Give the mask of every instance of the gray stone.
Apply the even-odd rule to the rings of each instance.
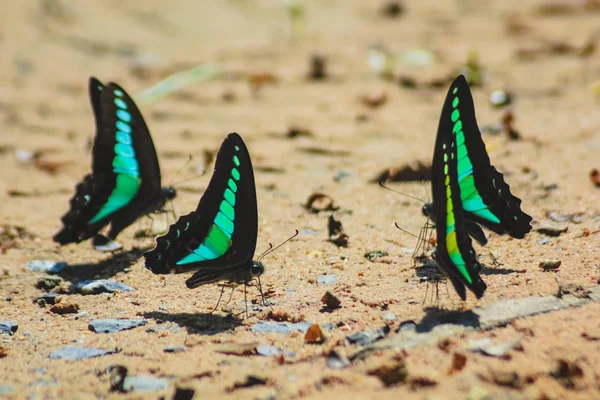
[[[56,274],[60,272],[68,266],[67,262],[58,262],[46,260],[34,260],[29,262],[26,266],[27,269],[36,272],[45,272],[51,274]]]
[[[336,283],[337,283],[337,278],[335,274],[327,274],[325,275],[319,275],[317,278],[317,283],[319,284],[328,285],[332,285]]]
[[[368,331],[355,333],[346,337],[347,340],[352,344],[357,344],[360,346],[364,346],[370,344],[383,338],[390,332],[390,327],[386,325],[379,329],[372,331]]]
[[[33,302],[38,305],[43,306],[47,304],[52,305],[56,304],[55,303],[56,298],[60,296],[59,294],[47,293],[45,293],[40,296],[34,299]]]
[[[127,330],[148,324],[146,320],[128,320],[106,319],[100,319],[91,321],[88,326],[90,330],[96,333],[115,333],[123,330]]]
[[[163,347],[163,351],[167,353],[178,353],[187,351],[185,346],[168,346],[164,348]]]
[[[167,388],[169,381],[166,379],[158,378],[148,375],[139,375],[137,376],[128,376],[124,379],[123,388],[126,392],[137,391],[149,391],[162,390]]]
[[[387,321],[394,321],[396,320],[396,316],[393,312],[389,311],[386,311],[383,316],[383,319]]]
[[[123,283],[112,280],[105,279],[103,280],[90,280],[78,282],[74,286],[77,291],[83,294],[113,293],[117,291],[122,292],[130,292],[135,290],[135,289]]]
[[[264,321],[260,321],[252,327],[252,332],[265,333],[280,333],[287,334],[291,333],[295,331],[305,332],[312,324],[308,322],[293,323],[281,322]]]
[[[278,347],[270,345],[257,345],[256,350],[257,354],[268,357],[277,356],[283,354],[283,351]]]
[[[499,344],[493,344],[489,338],[484,338],[475,340],[471,340],[467,345],[468,349],[473,352],[479,352],[486,355],[495,357],[499,357],[503,356],[507,354],[521,343],[521,337],[515,339],[509,340]]]
[[[78,360],[103,356],[119,352],[116,350],[106,350],[94,348],[90,348],[74,346],[66,346],[61,349],[53,351],[49,356],[49,358],[54,359],[61,359]]]
[[[13,321],[0,321],[0,334],[7,334],[12,336],[17,331],[18,327],[18,323]]]
[[[46,276],[39,278],[36,284],[36,287],[43,290],[48,291],[60,285],[63,281],[64,280],[60,277],[56,276]]]

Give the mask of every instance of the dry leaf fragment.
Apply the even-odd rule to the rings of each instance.
[[[329,241],[335,244],[339,247],[348,247],[349,236],[344,232],[343,227],[341,222],[334,219],[333,215],[330,215],[328,222],[328,231]]]
[[[341,305],[341,301],[338,296],[337,296],[333,293],[331,291],[327,291],[321,299],[321,302],[328,308],[332,310],[335,309],[339,308]]]
[[[305,334],[304,339],[305,343],[314,344],[320,344],[324,342],[325,338],[324,334],[322,330],[318,324],[312,324],[308,329]]]
[[[384,92],[379,92],[381,93],[372,94],[361,96],[360,100],[362,104],[368,107],[373,109],[378,108],[382,106],[388,102],[388,95]]]
[[[325,56],[317,54],[312,54],[310,61],[310,68],[308,76],[309,80],[323,80],[327,78],[327,60]]]
[[[391,182],[425,181],[431,180],[431,164],[426,162],[416,161],[395,168],[388,168],[384,170],[374,178],[373,178],[370,183]]]
[[[595,187],[600,187],[600,171],[597,169],[595,168],[590,171],[590,178]]]
[[[330,211],[339,209],[334,204],[333,200],[328,195],[321,193],[315,192],[309,196],[305,205],[305,208],[315,213],[318,213],[322,211]]]

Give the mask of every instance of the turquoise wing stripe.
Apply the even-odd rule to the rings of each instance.
[[[464,210],[494,223],[500,223],[499,218],[491,212],[479,194],[475,186],[472,163],[468,154],[468,150],[465,144],[465,140],[462,122],[460,118],[460,112],[458,108],[459,98],[457,94],[458,88],[454,88],[453,93],[455,96],[452,102],[453,110],[450,117],[454,124],[452,132],[455,136],[455,140],[457,147],[457,172],[461,198]]]
[[[223,194],[223,199],[220,204],[219,209],[207,234],[203,241],[198,248],[178,261],[176,264],[181,265],[216,259],[222,256],[228,251],[232,244],[232,237],[235,227],[235,209],[237,189],[238,189],[236,182],[240,179],[241,175],[238,169],[240,162],[238,156],[234,155],[232,160],[234,164],[227,183],[228,185]],[[235,150],[239,152],[239,147],[235,145]]]
[[[132,129],[130,123],[132,119],[131,114],[127,111],[127,105],[122,98],[123,92],[119,90],[115,90],[113,95],[117,96],[114,100],[115,105],[119,108],[116,112],[117,117],[115,138],[117,142],[114,148],[113,171],[116,175],[116,185],[105,203],[98,212],[87,224],[92,224],[114,213],[128,204],[134,198],[138,191],[141,184],[139,169],[139,165],[135,156],[135,151],[132,145],[132,139],[131,135]]]

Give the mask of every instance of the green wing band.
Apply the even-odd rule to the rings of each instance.
[[[450,117],[454,124],[452,132],[455,136],[455,140],[457,148],[457,172],[463,209],[491,222],[496,223],[500,223],[499,218],[492,213],[479,194],[476,188],[474,180],[472,163],[468,154],[468,150],[465,144],[465,139],[462,122],[460,118],[460,112],[458,109],[459,99],[457,95],[452,102],[453,111]],[[452,93],[456,95],[458,90],[455,88]]]
[[[232,237],[235,227],[235,210],[237,187],[236,181],[240,179],[240,172],[237,168],[240,164],[238,157],[234,155],[233,160],[234,166],[231,171],[231,178],[228,179],[228,185],[223,194],[223,199],[220,204],[219,209],[210,227],[207,235],[198,248],[180,260],[175,264],[180,265],[216,259],[224,255],[232,245]],[[236,151],[240,149],[236,145]]]
[[[114,148],[115,156],[112,163],[113,171],[116,175],[116,185],[105,203],[98,212],[87,224],[92,224],[102,219],[124,207],[135,197],[141,184],[139,170],[139,166],[135,156],[135,151],[132,145],[132,139],[131,135],[132,129],[130,123],[132,119],[131,115],[127,110],[127,104],[122,99],[123,93],[119,90],[115,90],[113,95],[117,96],[114,100],[115,105],[119,108],[116,112],[117,117],[115,138],[117,142]]]

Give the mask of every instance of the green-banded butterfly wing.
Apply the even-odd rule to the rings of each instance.
[[[54,238],[57,243],[64,244],[82,241],[96,234],[106,225],[111,224],[109,236],[112,240],[125,228],[141,216],[156,209],[161,197],[160,170],[156,153],[149,131],[139,110],[133,101],[121,87],[113,83],[104,86],[94,78],[90,78],[89,84],[91,101],[95,116],[97,129],[92,152],[92,171],[76,188],[76,192],[70,202],[70,209],[62,219],[64,227]]]
[[[440,125],[437,136],[432,167],[432,188],[437,238],[437,246],[435,254],[436,261],[440,269],[447,274],[461,299],[466,300],[466,286],[480,299],[487,287],[479,275],[480,266],[477,260],[472,244],[471,239],[467,233],[461,198],[461,189],[458,183],[457,161],[458,157],[457,147],[453,134],[444,128],[440,119]]]
[[[508,185],[504,180],[503,175],[492,166],[479,130],[476,119],[473,99],[467,82],[463,75],[459,75],[450,86],[442,111],[440,122],[440,128],[444,133],[453,135],[456,141],[458,161],[457,166],[458,179],[461,190],[461,198],[466,218],[482,225],[499,234],[507,234],[516,238],[523,238],[531,229],[530,223],[532,218],[521,210],[521,200],[512,194]]]
[[[141,113],[133,100],[121,86],[111,83],[105,87],[102,97],[102,138],[114,138],[115,142],[110,152],[112,156],[110,168],[115,178],[115,185],[109,197],[103,207],[87,224],[92,224],[103,219],[110,219],[111,227],[109,236],[112,240],[124,229],[140,217],[156,210],[164,205],[165,200],[162,196],[161,187],[161,176],[157,153],[148,128]]]
[[[251,160],[247,149],[241,137],[235,133],[230,133],[224,141],[217,156],[213,176],[195,211],[179,218],[177,222],[171,226],[167,234],[157,239],[156,247],[145,255],[146,267],[156,274],[177,273],[198,270],[187,282],[189,288],[224,279],[229,279],[237,274],[245,275],[245,269],[252,265],[252,258],[256,247],[258,220],[255,184]]]

